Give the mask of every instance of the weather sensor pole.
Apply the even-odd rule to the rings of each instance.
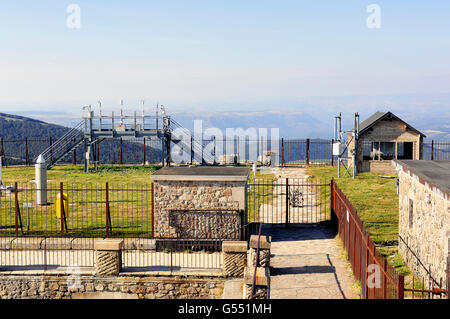
[[[335,142],[333,145],[333,155],[338,157],[338,177],[344,177],[348,174],[349,176],[351,175],[353,179],[357,174],[357,170],[358,156],[357,152],[358,148],[359,130],[359,114],[355,112],[354,119],[354,126],[352,130],[348,131],[342,131],[342,115],[340,112],[339,115],[335,117],[334,128],[334,134]],[[344,174],[341,176],[341,165],[345,170]],[[348,138],[343,137],[347,133]]]

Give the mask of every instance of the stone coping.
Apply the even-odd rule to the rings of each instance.
[[[256,276],[256,283],[254,283],[258,286],[268,286],[269,282],[269,268],[267,267],[257,267]],[[244,283],[248,285],[252,285],[253,283],[254,272],[254,268],[252,267],[246,267],[244,271]]]
[[[94,246],[94,250],[111,251],[119,251],[122,249],[123,245],[123,240],[111,239],[102,239],[104,240],[99,240],[95,241]]]
[[[155,270],[139,271],[127,268],[122,269],[118,276],[95,276],[95,271],[94,267],[80,267],[80,276],[93,276],[100,279],[103,279],[107,277],[114,278],[139,277],[168,277],[172,278],[177,277],[207,277],[222,278],[223,274],[222,269],[218,269],[215,271],[208,269],[203,270],[199,269],[183,270],[179,271],[161,270]],[[72,276],[75,269],[71,268],[69,273],[65,266],[57,269],[41,270],[37,269],[27,270],[9,270],[7,266],[3,268],[0,268],[0,278],[3,276]]]
[[[260,249],[270,249],[271,247],[271,236],[267,236],[261,235],[260,240]],[[258,245],[258,235],[251,235],[249,244],[250,248],[252,248],[257,249]]]
[[[220,182],[237,181],[246,182],[249,176],[250,168],[246,167],[206,167],[201,166],[197,167],[165,167],[160,169],[151,176],[152,180],[157,181],[215,181]]]
[[[246,182],[248,178],[247,177],[241,177],[219,176],[196,176],[186,175],[168,176],[164,175],[158,176],[152,175],[152,177],[151,177],[153,181],[203,181],[226,182]]]
[[[50,250],[56,249],[59,250],[94,250],[94,243],[99,240],[103,240],[105,238],[93,237],[78,238],[72,237],[52,237],[48,238],[42,237],[0,237],[0,249],[7,250],[41,250],[45,249]],[[122,249],[139,249],[156,250],[156,239],[138,238],[131,238],[120,239],[124,241]],[[112,241],[115,238],[111,238]]]
[[[450,161],[442,161],[420,160],[421,161],[413,160],[392,160],[392,164],[397,171],[402,171],[423,185],[429,187],[434,192],[441,196],[446,200],[450,200]]]
[[[245,241],[224,241],[222,244],[222,251],[225,252],[237,252],[246,253],[247,251],[247,242]]]

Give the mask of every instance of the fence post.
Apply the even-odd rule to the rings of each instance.
[[[398,275],[397,288],[397,299],[404,299],[404,276],[402,275]]]
[[[97,164],[99,164],[100,158],[100,151],[99,147],[100,141],[98,141],[96,145],[96,160]]]
[[[25,160],[26,166],[29,166],[29,156],[28,143],[28,139],[29,138],[25,137]]]
[[[217,164],[216,163],[216,136],[213,136],[213,143],[214,141],[213,148],[213,155],[214,153],[213,165]]]
[[[76,151],[75,148],[72,152],[72,165],[76,165]]]
[[[434,140],[432,140],[431,145],[431,160],[434,160]]]
[[[281,166],[284,166],[284,138],[282,138],[281,141]]]
[[[334,166],[334,160],[333,151],[334,139],[332,139],[331,146],[332,150],[331,151],[331,165]]]
[[[2,158],[1,166],[2,164],[2,166],[6,166],[6,158],[4,150],[4,142],[3,138],[0,137],[0,155]]]
[[[193,137],[191,134],[190,150],[190,165],[193,165],[194,154],[193,145]]]
[[[152,228],[152,238],[154,238],[154,207],[155,203],[154,198],[154,184],[152,181],[151,186],[151,196],[152,200],[151,205],[151,210]]]
[[[384,258],[384,263],[383,268],[384,266],[383,281],[383,299],[387,299],[387,280],[386,276],[387,272],[387,260],[388,259]]]
[[[49,140],[50,148],[50,163],[53,163],[53,146],[52,148],[53,140],[51,135]]]
[[[286,191],[285,189],[286,194],[285,199],[286,197],[286,213],[285,222],[285,226],[288,227],[289,221],[289,180],[290,179],[286,178]]]
[[[106,196],[106,237],[110,236],[109,235],[110,221],[110,217],[109,200],[109,184],[110,183],[106,182],[106,186],[105,188],[106,194],[105,198]]]
[[[143,151],[143,164],[145,167],[146,159],[146,139],[144,136],[143,143],[144,144]]]
[[[306,164],[309,165],[310,161],[310,140],[308,137],[306,140]]]
[[[119,165],[122,165],[123,164],[122,157],[122,138],[120,138],[120,146],[119,161]]]
[[[60,199],[59,197],[60,205],[60,223],[61,235],[63,235],[64,231],[64,218],[65,220],[64,211],[64,205],[63,188],[63,182],[60,182]]]
[[[447,295],[447,299],[450,299],[450,237],[448,240],[448,253],[447,262],[446,281]]]
[[[18,216],[19,212],[18,201],[18,185],[16,181],[14,187],[15,205],[15,232],[16,238],[18,235]]]

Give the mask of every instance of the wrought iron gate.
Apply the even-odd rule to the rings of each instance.
[[[273,180],[265,179],[255,179],[250,182],[247,193],[247,218],[249,223],[280,224],[309,224],[322,222],[330,219],[329,199],[330,187],[330,182],[309,179],[288,178],[284,179]]]

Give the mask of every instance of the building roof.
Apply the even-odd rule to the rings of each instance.
[[[450,200],[450,161],[441,161],[419,160],[404,160],[393,161],[396,167],[412,176],[417,178],[420,183],[430,185],[433,190],[439,193],[448,200]]]
[[[391,112],[380,112],[378,111],[362,122],[360,123],[359,128],[359,135],[363,134],[377,123],[382,120],[388,118],[393,118],[403,123],[412,130],[416,132],[424,137],[426,137],[425,135],[395,115]]]
[[[203,166],[193,166],[191,167],[164,167],[155,172],[152,176],[152,180],[192,180],[215,181],[246,181],[249,175],[250,168],[246,167],[225,167]]]

